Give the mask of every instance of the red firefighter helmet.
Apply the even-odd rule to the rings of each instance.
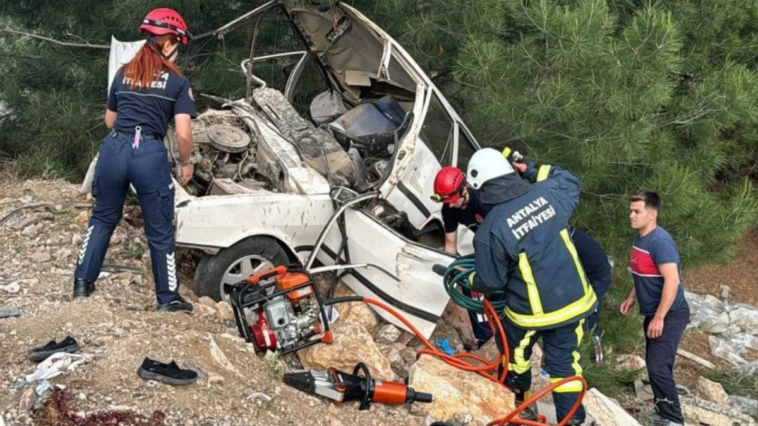
[[[141,34],[143,32],[156,36],[161,36],[170,34],[174,34],[178,37],[182,44],[187,45],[190,38],[190,34],[187,26],[181,15],[177,12],[169,8],[157,8],[148,13],[143,20],[138,30]]]
[[[466,180],[462,171],[458,168],[449,166],[441,169],[437,174],[434,181],[434,193],[431,198],[437,202],[452,203],[458,200],[461,196],[466,184]]]

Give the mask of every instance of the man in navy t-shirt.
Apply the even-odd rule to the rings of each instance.
[[[622,315],[628,315],[636,301],[638,301],[640,314],[644,316],[644,330],[646,338],[646,362],[650,381],[654,396],[655,409],[654,422],[659,425],[672,426],[680,426],[684,423],[673,375],[673,367],[678,346],[689,321],[690,311],[684,296],[680,271],[680,259],[677,247],[669,233],[657,225],[657,217],[662,202],[656,193],[646,191],[633,194],[630,198],[630,216],[631,226],[638,231],[630,257],[630,267],[634,280],[634,289],[620,307]]]

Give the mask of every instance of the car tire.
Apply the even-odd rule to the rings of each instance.
[[[215,255],[205,255],[198,264],[195,272],[194,283],[195,292],[198,297],[207,296],[216,301],[220,301],[225,299],[222,295],[221,288],[224,283],[231,284],[244,280],[250,275],[281,265],[289,265],[290,260],[283,248],[272,238],[262,237],[252,237],[239,242],[231,247],[222,250]]]

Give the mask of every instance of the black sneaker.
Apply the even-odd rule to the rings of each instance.
[[[76,340],[70,336],[68,336],[58,344],[55,340],[50,341],[44,346],[32,349],[28,353],[28,359],[34,362],[39,362],[43,361],[53,354],[60,352],[73,353],[78,352],[80,348]]]
[[[89,297],[96,289],[95,282],[94,280],[78,279],[74,279],[73,294],[74,298]]]
[[[190,370],[180,369],[176,363],[172,361],[168,364],[164,364],[146,357],[137,372],[138,376],[145,380],[154,380],[163,383],[173,385],[185,385],[193,383],[197,380],[197,372]]]
[[[177,299],[165,304],[159,304],[157,308],[158,311],[169,312],[193,312],[193,305],[188,302],[181,297],[177,295]]]

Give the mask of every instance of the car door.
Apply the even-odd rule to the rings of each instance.
[[[432,249],[403,236],[364,210],[346,209],[344,216],[348,250],[343,254],[341,263],[360,264],[370,264],[378,267],[368,267],[351,270],[349,274],[342,277],[342,281],[358,295],[383,301],[401,314],[427,338],[431,336],[449,300],[440,276],[433,271],[434,264],[447,265],[455,258],[441,251]],[[318,258],[325,264],[333,264],[342,239],[339,230],[336,226],[328,233]],[[378,314],[387,321],[409,331],[407,327],[392,315],[381,309],[374,308]]]

